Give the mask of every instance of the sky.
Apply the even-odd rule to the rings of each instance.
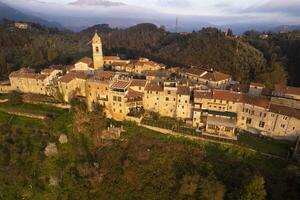
[[[140,22],[145,21],[149,21],[163,25],[170,25],[170,20],[173,25],[176,16],[179,16],[181,23],[190,26],[194,24],[198,27],[205,23],[219,26],[237,24],[256,24],[289,25],[300,25],[300,0],[13,0],[0,0],[16,6],[20,8],[25,8],[32,11],[41,16],[46,16],[52,20],[74,26],[89,25],[100,22],[113,24],[112,19],[117,18],[116,24],[123,24],[130,21],[131,18],[140,19]],[[70,17],[63,20],[58,18],[64,15]],[[132,23],[137,23],[137,21],[132,21]],[[121,18],[125,21],[120,21]],[[159,23],[164,20],[164,23]]]
[[[273,17],[275,15],[283,17],[287,19],[289,18],[292,19],[299,19],[300,15],[300,0],[101,0],[104,1],[119,2],[124,3],[131,6],[137,6],[147,8],[154,9],[161,12],[170,13],[182,14],[187,15],[239,15],[261,15]],[[77,0],[28,0],[31,1],[39,1],[55,3],[62,4],[60,3],[67,4]],[[89,0],[94,1],[96,0]]]

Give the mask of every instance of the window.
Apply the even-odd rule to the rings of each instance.
[[[233,129],[229,127],[225,127],[225,131],[227,132],[231,132],[232,130]]]
[[[242,120],[245,120],[245,117],[243,115]]]
[[[265,124],[265,122],[261,121],[260,120],[259,127],[264,128]]]
[[[182,109],[184,109],[184,106],[182,106]]]
[[[166,97],[166,101],[169,101],[169,97]]]
[[[117,101],[117,97],[115,96],[113,96],[113,101]]]
[[[167,91],[167,95],[168,93],[170,96],[171,92],[172,91]]]
[[[284,115],[283,120],[287,120],[288,118],[289,117],[285,116]]]
[[[186,103],[188,103],[187,99],[185,102]]]
[[[247,118],[246,122],[247,124],[251,124],[252,120],[251,118]]]
[[[121,97],[118,97],[118,101],[121,102]]]
[[[266,117],[266,113],[264,113],[264,119]]]
[[[99,47],[96,47],[96,53],[99,53]]]
[[[122,113],[122,110],[120,110],[120,113]]]
[[[179,98],[178,102],[180,103],[181,101]]]
[[[281,124],[281,128],[285,128],[285,124]]]
[[[232,106],[229,106],[230,111],[232,108]]]

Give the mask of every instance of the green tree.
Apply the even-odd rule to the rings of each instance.
[[[247,182],[246,183],[242,189],[241,196],[240,200],[263,200],[265,199],[267,194],[265,188],[265,182],[263,177],[261,176],[257,176],[257,175],[253,177]]]
[[[3,75],[7,73],[7,66],[6,57],[3,50],[0,52],[0,71],[1,75]]]

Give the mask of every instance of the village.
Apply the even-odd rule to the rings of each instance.
[[[300,134],[300,88],[276,85],[274,90],[267,89],[263,84],[253,82],[247,87],[234,80],[231,75],[219,72],[213,69],[207,70],[194,67],[187,68],[175,67],[168,67],[163,64],[157,63],[146,58],[141,58],[137,60],[124,60],[117,56],[103,56],[102,42],[100,37],[96,32],[92,40],[93,58],[84,57],[71,66],[52,66],[43,70],[39,74],[29,68],[23,68],[10,74],[9,81],[0,84],[0,93],[8,93],[13,91],[50,96],[56,96],[60,95],[65,103],[69,103],[75,97],[79,98],[87,103],[88,110],[92,111],[102,106],[107,117],[119,121],[142,117],[145,112],[179,120],[204,135],[221,138],[236,140],[238,131],[242,130],[255,134],[259,134],[278,139],[296,140]]]

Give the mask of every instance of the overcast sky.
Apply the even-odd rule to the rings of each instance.
[[[287,24],[300,24],[300,0],[13,0],[0,0],[8,2],[12,4],[26,5],[26,6],[42,13],[58,11],[57,14],[67,13],[67,10],[76,9],[86,15],[92,15],[91,8],[102,14],[116,16],[115,13],[119,13],[117,16],[121,17],[133,15],[133,17],[140,17],[147,16],[151,13],[159,19],[163,16],[158,14],[160,13],[171,14],[171,16],[180,15],[182,20],[182,15],[202,16],[202,18],[206,21],[217,25],[239,23],[262,23]],[[41,5],[39,6],[31,6],[33,3]],[[39,9],[43,3],[44,5],[44,9]],[[74,16],[74,12],[68,12],[70,13]],[[52,4],[53,11],[50,9]],[[48,5],[44,3],[52,3]],[[75,13],[79,16],[79,12]]]
[[[300,0],[101,0],[104,1],[119,2],[128,4],[129,5],[137,6],[156,9],[162,12],[175,13],[181,14],[204,15],[217,15],[226,14],[230,15],[237,14],[261,14],[273,16],[275,14],[280,15],[283,17],[293,17],[295,18],[300,16]],[[61,3],[68,4],[77,0],[38,0],[40,1],[56,3]],[[89,0],[94,1],[96,0]]]

